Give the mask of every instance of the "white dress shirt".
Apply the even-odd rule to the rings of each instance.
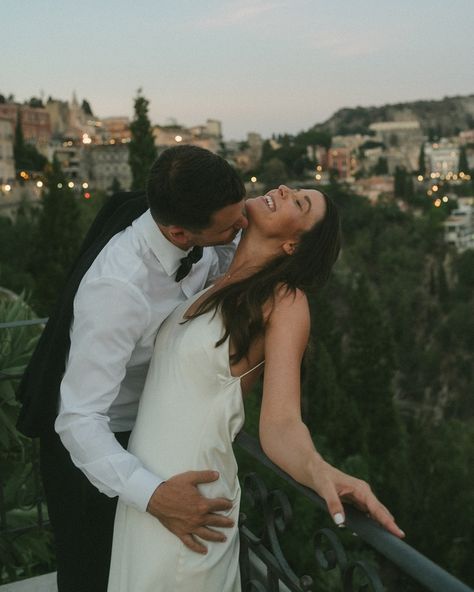
[[[202,259],[193,266],[190,274],[178,283],[174,278],[184,252],[166,239],[157,226],[148,210],[129,227],[111,239],[84,276],[75,297],[69,356],[61,385],[59,411],[55,428],[74,463],[100,491],[111,497],[118,495],[121,500],[144,512],[151,496],[163,479],[144,468],[138,459],[123,449],[112,433],[131,430],[135,421],[139,400],[152,354],[155,337],[161,324],[177,305],[202,289],[227,269],[235,249],[235,244],[214,248],[205,248]]]

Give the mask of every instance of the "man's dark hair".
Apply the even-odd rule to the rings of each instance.
[[[182,145],[166,149],[152,165],[147,185],[147,197],[151,213],[156,222],[166,225],[177,225],[192,230],[202,230],[210,225],[213,214],[224,207],[242,200],[245,194],[245,188],[237,173],[226,160],[207,150],[193,145]]]

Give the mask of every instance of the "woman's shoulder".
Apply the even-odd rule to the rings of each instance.
[[[301,289],[292,289],[282,282],[276,287],[272,298],[264,305],[264,315],[267,321],[278,320],[283,318],[287,320],[292,318],[306,316],[309,318],[309,306],[306,294]]]

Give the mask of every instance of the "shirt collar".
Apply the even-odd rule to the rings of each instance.
[[[150,210],[147,210],[137,221],[140,225],[143,236],[145,241],[161,264],[168,276],[174,275],[179,267],[181,259],[186,256],[189,251],[185,251],[176,246],[165,237],[152,217]]]

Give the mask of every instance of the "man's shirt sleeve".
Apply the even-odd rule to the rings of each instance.
[[[145,511],[151,496],[162,479],[145,469],[138,459],[123,449],[110,430],[108,412],[119,391],[132,353],[150,321],[150,309],[143,295],[132,285],[116,279],[101,278],[89,282],[78,290],[74,304],[74,319],[71,334],[71,347],[64,377],[61,386],[60,407],[55,426],[63,444],[70,453],[73,462],[100,491],[111,497],[118,495],[123,501],[141,511]]]

